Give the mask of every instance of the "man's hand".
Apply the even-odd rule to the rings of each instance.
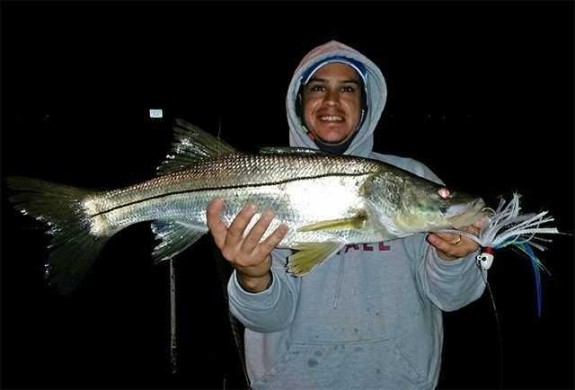
[[[476,251],[479,247],[478,243],[464,236],[455,234],[445,233],[429,234],[427,239],[430,244],[435,247],[439,256],[444,260],[449,261],[464,257]],[[483,226],[484,221],[482,220],[460,230],[476,235],[477,235]]]
[[[271,252],[281,241],[287,233],[288,227],[282,224],[263,241],[261,241],[275,214],[270,210],[264,211],[260,218],[246,235],[246,228],[256,213],[257,207],[252,204],[246,205],[238,214],[228,228],[221,220],[220,216],[224,206],[224,200],[219,198],[213,200],[207,208],[207,224],[216,244],[223,256],[238,272],[238,279],[243,288],[251,292],[259,292],[266,289],[271,280],[270,270],[271,266]]]

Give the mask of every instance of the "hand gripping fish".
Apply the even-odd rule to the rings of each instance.
[[[221,217],[228,226],[247,202],[256,204],[259,210],[272,209],[276,215],[263,239],[282,223],[290,229],[278,247],[295,250],[288,260],[288,270],[297,276],[303,275],[348,244],[367,243],[394,239],[418,233],[458,229],[490,216],[482,198],[454,191],[383,162],[359,157],[326,154],[316,150],[301,148],[265,148],[256,153],[240,152],[206,132],[182,120],[175,120],[172,149],[157,171],[157,177],[125,188],[102,191],[94,191],[22,177],[9,177],[6,184],[13,192],[9,199],[17,210],[47,224],[51,240],[46,272],[49,283],[63,293],[71,292],[79,284],[109,238],[132,224],[149,221],[158,243],[151,254],[156,262],[169,260],[192,245],[207,232],[206,209],[211,200],[217,197],[224,198],[226,206]]]

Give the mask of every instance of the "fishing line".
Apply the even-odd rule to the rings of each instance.
[[[220,140],[221,140],[222,122],[222,116],[220,115],[218,115],[218,128],[217,139]],[[217,157],[221,156],[221,151],[220,146],[221,148],[221,142],[218,142],[217,144],[218,148],[217,153]]]
[[[495,298],[489,282],[488,281],[486,274],[478,260],[476,264],[480,269],[480,273],[486,285],[489,295],[494,315],[498,344],[499,375],[498,376],[499,384],[499,388],[503,388],[503,373],[504,369],[503,348],[502,334],[500,320],[498,312],[495,301]]]

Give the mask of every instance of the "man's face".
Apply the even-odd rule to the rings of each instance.
[[[303,89],[303,116],[306,127],[316,137],[325,143],[334,144],[343,143],[351,137],[359,124],[361,112],[361,93],[362,83],[360,77],[352,67],[342,63],[329,63],[317,70]]]

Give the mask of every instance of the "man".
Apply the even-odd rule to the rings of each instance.
[[[456,310],[479,298],[485,287],[482,272],[474,260],[479,245],[465,237],[443,234],[419,234],[387,242],[348,246],[300,279],[287,273],[285,265],[289,251],[275,248],[287,232],[286,226],[279,226],[265,241],[260,241],[274,215],[269,209],[265,211],[249,232],[244,231],[257,210],[255,205],[247,205],[228,227],[218,218],[224,206],[222,199],[215,199],[207,210],[208,224],[217,246],[235,269],[227,286],[231,311],[245,326],[246,363],[251,387],[255,389],[351,389],[433,389],[438,382],[443,334],[442,311]],[[415,160],[372,152],[373,134],[384,108],[387,93],[385,80],[379,68],[360,52],[339,42],[331,41],[312,50],[303,59],[296,70],[289,86],[286,100],[291,146],[314,148],[327,152],[350,154],[382,160],[434,181],[441,182],[428,168]],[[468,229],[477,231],[479,224]]]

